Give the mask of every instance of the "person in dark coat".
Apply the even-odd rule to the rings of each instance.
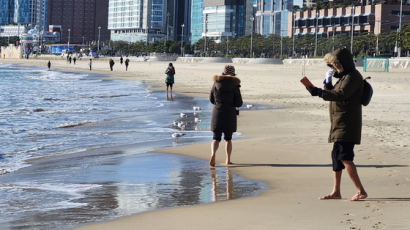
[[[75,57],[73,57],[73,62],[75,66],[76,62],[77,58]]]
[[[236,107],[240,107],[243,103],[240,90],[240,79],[236,77],[234,66],[226,65],[222,74],[214,76],[214,83],[211,90],[209,98],[211,103],[214,104],[211,121],[211,130],[213,133],[213,140],[211,144],[211,153],[210,166],[215,166],[215,155],[222,137],[222,133],[224,134],[226,157],[225,163],[228,165],[232,163],[230,159],[232,150],[232,135],[237,129],[237,112]]]
[[[92,59],[90,57],[89,62],[89,68],[91,72],[92,69]]]
[[[168,92],[168,88],[170,88],[170,98],[172,102],[173,100],[173,95],[172,90],[174,82],[175,68],[172,63],[169,63],[169,65],[166,70],[165,73],[167,75],[165,80],[166,86],[166,99],[169,100]]]
[[[48,70],[50,70],[51,66],[51,61],[49,60],[47,64]]]
[[[113,67],[115,63],[113,59],[111,59],[109,60],[110,70],[113,71]]]
[[[126,57],[125,63],[126,70],[127,72],[128,68],[130,60],[127,58]]]
[[[120,63],[122,66],[123,62],[123,57],[121,55],[120,59]]]
[[[356,70],[352,56],[349,50],[344,48],[336,50],[332,53],[325,56],[325,62],[334,72],[333,77],[339,80],[333,85],[327,76],[326,76],[324,89],[313,87],[306,87],[312,96],[318,96],[322,98],[326,101],[330,101],[329,113],[330,112],[331,127],[328,141],[334,143],[332,153],[332,162],[334,174],[334,182],[333,191],[328,195],[319,198],[322,199],[341,199],[340,183],[341,183],[342,170],[346,169],[358,192],[350,199],[353,201],[364,199],[368,196],[359,178],[355,164],[353,163],[354,155],[353,149],[356,144],[360,144],[361,140],[362,116],[362,111],[361,98],[363,90],[363,76]]]

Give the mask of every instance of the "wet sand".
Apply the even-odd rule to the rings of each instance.
[[[327,142],[329,128],[328,103],[320,99],[311,97],[299,82],[302,66],[266,65],[236,65],[237,75],[242,81],[242,94],[246,103],[258,103],[285,108],[280,110],[240,111],[238,130],[247,138],[234,141],[231,171],[249,179],[264,181],[271,189],[265,191],[259,196],[223,202],[156,211],[120,218],[114,221],[85,226],[80,229],[246,229],[408,229],[410,222],[408,215],[410,211],[410,140],[410,119],[408,115],[410,106],[410,82],[409,73],[367,73],[363,76],[372,76],[371,84],[374,88],[374,96],[369,106],[363,108],[362,144],[355,147],[355,159],[361,179],[369,195],[369,199],[359,202],[346,201],[357,192],[345,172],[342,181],[342,200],[321,201],[316,198],[330,192],[332,184],[332,177],[330,153],[332,145]],[[180,93],[197,96],[207,97],[212,83],[212,76],[221,72],[225,64],[183,64],[177,62],[175,90]],[[161,86],[156,90],[163,90],[164,73],[167,63],[131,63],[128,72],[122,71],[118,62],[111,73],[106,62],[95,62],[96,72],[109,73],[111,78],[141,80],[154,86]],[[159,150],[165,152],[180,154],[207,160],[209,156],[209,143]],[[314,84],[320,86],[327,67],[314,67],[306,66],[306,74]],[[65,61],[58,62],[54,61],[52,68],[73,69],[72,65],[68,67]],[[223,167],[224,154],[221,150],[217,153],[217,167]],[[79,62],[74,70],[87,71],[87,62]],[[29,65],[46,65],[46,60],[23,62]]]

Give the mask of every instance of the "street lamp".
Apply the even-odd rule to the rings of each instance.
[[[98,42],[97,47],[98,45],[97,49],[97,53],[99,53],[100,47],[100,34],[101,26],[98,26],[99,33],[98,34]]]
[[[67,48],[67,55],[69,51],[70,39],[70,33],[71,29],[68,29],[68,35]]]
[[[295,55],[295,33],[296,25],[295,20],[296,22],[296,15],[294,11],[293,13],[293,22],[292,37],[292,57],[296,56]]]
[[[401,29],[402,19],[402,0],[400,2],[400,7],[399,22],[399,26],[397,30],[397,33],[395,45],[395,50],[397,53],[397,57],[400,57],[401,55],[401,49],[402,48],[398,47],[398,41],[400,38]]]
[[[183,58],[183,48],[184,34],[184,24],[182,24],[181,27],[181,55]]]
[[[167,30],[166,33],[166,41],[168,41],[169,37],[169,20],[170,14],[171,13],[167,12],[167,17],[166,30]]]
[[[254,24],[253,26],[254,21],[254,17],[252,15],[250,18],[252,28],[251,31],[251,40],[250,53],[250,57],[253,57],[253,36]]]
[[[314,55],[316,58],[317,54],[317,45],[318,29],[318,17],[319,13],[317,8],[316,10],[316,19],[315,34],[315,44]]]
[[[207,50],[206,38],[207,36],[207,28],[208,18],[208,14],[205,14],[205,22],[204,37],[204,56],[206,56]]]
[[[351,42],[350,51],[353,56],[353,44],[354,28],[354,15],[355,7],[356,6],[352,5],[352,9],[351,12],[352,16],[351,21],[352,21],[351,26]]]

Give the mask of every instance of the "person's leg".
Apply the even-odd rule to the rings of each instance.
[[[231,159],[230,161],[232,150],[232,132],[224,132],[225,148],[226,156],[226,160],[225,162],[227,165],[232,164]]]
[[[173,95],[172,90],[173,86],[171,83],[170,88],[170,96],[172,102],[173,100]]]
[[[166,90],[166,99],[169,100],[168,94],[168,90],[169,86],[167,83]]]
[[[343,168],[344,170],[344,166],[342,162],[339,158],[340,152],[344,151],[343,150],[342,146],[340,143],[336,142],[335,144],[334,142],[333,148],[331,154],[332,161],[333,175],[333,189],[331,193],[327,195],[323,196],[319,198],[320,200],[335,199],[341,199],[341,192],[340,188],[342,173]]]
[[[320,200],[333,199],[341,199],[341,194],[340,190],[341,180],[342,172],[341,170],[339,171],[333,171],[333,189],[331,193],[327,195],[323,196],[319,198]]]
[[[211,145],[211,155],[210,162],[209,162],[211,167],[214,167],[215,165],[215,156],[219,146],[219,144],[221,140],[222,132],[216,131],[214,131],[213,134],[213,139]]]
[[[342,161],[346,169],[346,170],[354,184],[357,190],[357,194],[352,197],[351,200],[352,201],[358,201],[358,200],[367,198],[368,195],[367,194],[362,184],[358,175],[356,167],[353,161],[348,161],[344,160]]]
[[[211,151],[210,166],[213,166],[211,167],[215,166],[215,156],[216,152],[218,149],[220,141],[216,140],[212,140],[211,147]]]
[[[232,141],[230,140],[225,140],[225,146],[226,158],[226,162],[224,162],[228,165],[233,163],[230,160],[231,155],[232,151]]]

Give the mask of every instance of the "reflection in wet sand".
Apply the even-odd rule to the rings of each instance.
[[[210,168],[210,172],[212,183],[212,201],[224,200],[221,198],[222,199],[218,199],[218,187],[221,186],[222,186],[224,182],[226,186],[225,195],[226,193],[226,200],[234,199],[233,198],[233,180],[232,175],[228,167],[226,167],[225,170],[225,181],[217,181],[217,173],[215,169],[216,168]],[[219,186],[218,185],[219,182]]]

